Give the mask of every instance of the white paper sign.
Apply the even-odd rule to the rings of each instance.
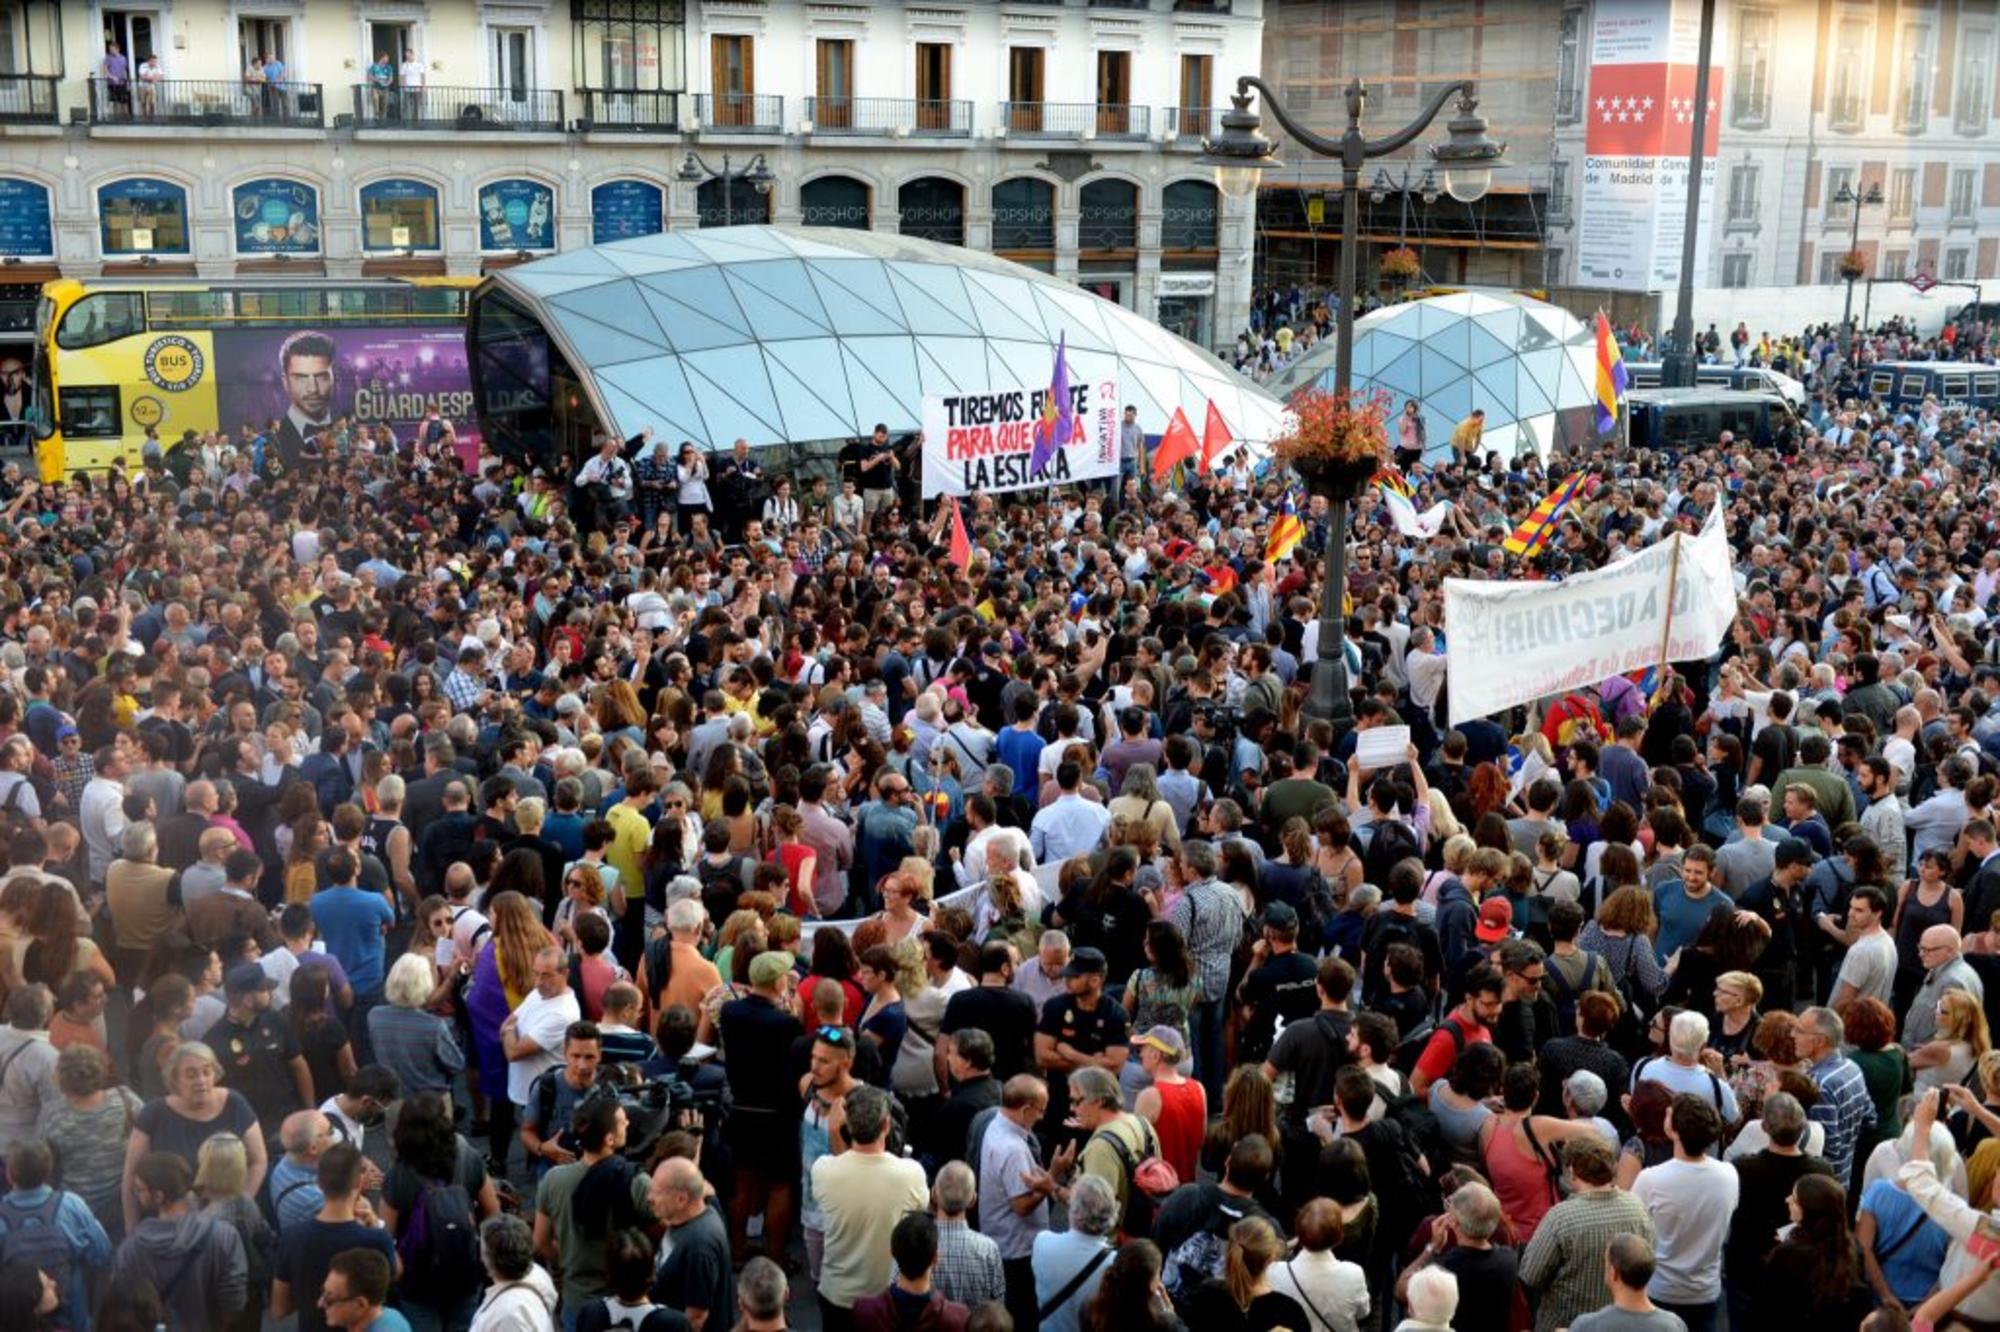
[[[1664,639],[1666,661],[1700,659],[1713,653],[1728,633],[1737,611],[1731,556],[1718,507],[1695,538],[1677,533],[1612,565],[1558,583],[1445,580],[1446,630],[1450,716],[1454,724],[1659,663]],[[1676,547],[1681,551],[1678,578],[1672,576]]]
[[[1121,404],[1116,380],[1071,380],[1075,432],[1038,475],[1030,470],[1035,434],[1050,387],[1046,383],[957,395],[927,395],[923,402],[923,494],[926,499],[948,494],[962,497],[976,491],[992,493],[1056,485],[1118,475]]]
[[[1364,769],[1371,771],[1402,766],[1408,762],[1408,748],[1411,742],[1411,729],[1406,725],[1373,727],[1355,732],[1355,762]]]

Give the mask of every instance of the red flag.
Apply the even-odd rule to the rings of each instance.
[[[1177,407],[1159,446],[1154,455],[1153,472],[1155,484],[1163,484],[1176,465],[1195,459],[1199,453],[1199,446],[1193,430],[1182,409]]]
[[[951,497],[949,501],[951,508],[951,519],[949,556],[952,562],[962,569],[968,569],[972,553],[972,546],[956,497]]]
[[[1202,453],[1199,471],[1204,475],[1208,472],[1216,459],[1232,442],[1233,436],[1214,403],[1211,399],[1207,404],[1206,415],[1202,436]]]

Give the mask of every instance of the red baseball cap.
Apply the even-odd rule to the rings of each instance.
[[[1475,935],[1482,942],[1491,944],[1501,942],[1509,938],[1512,932],[1512,908],[1505,896],[1493,896],[1484,901],[1479,910]]]

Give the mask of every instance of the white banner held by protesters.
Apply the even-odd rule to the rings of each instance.
[[[923,401],[923,495],[927,500],[942,495],[964,496],[974,491],[995,493],[1116,476],[1119,470],[1120,406],[1116,379],[1076,382],[1070,387],[1078,435],[1058,450],[1039,476],[1029,471],[1034,435],[1050,387],[1046,384],[959,395],[927,395]]]
[[[1695,538],[1676,533],[1620,562],[1558,582],[1488,582],[1454,579],[1444,581],[1450,722],[1454,724],[1665,661],[1699,659],[1713,653],[1728,633],[1737,612],[1731,555],[1718,507]]]

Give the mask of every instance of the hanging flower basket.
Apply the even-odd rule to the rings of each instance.
[[[1391,398],[1384,390],[1338,392],[1310,390],[1291,400],[1292,428],[1270,442],[1275,458],[1293,467],[1314,493],[1333,498],[1352,498],[1362,492],[1389,457],[1387,426]]]
[[[1421,272],[1421,259],[1414,250],[1405,245],[1383,252],[1378,265],[1382,277],[1393,281],[1406,282],[1415,279]]]
[[[1837,271],[1840,277],[1846,280],[1856,280],[1865,276],[1867,271],[1866,255],[1856,249],[1841,256],[1837,264]]]

